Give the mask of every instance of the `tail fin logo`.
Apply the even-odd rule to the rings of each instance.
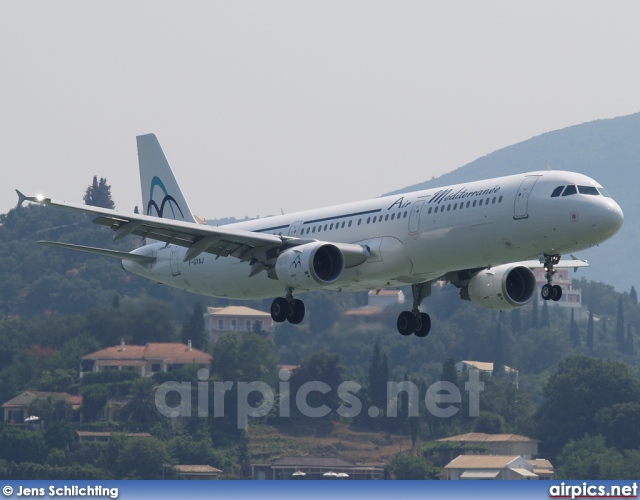
[[[162,218],[165,206],[165,204],[169,203],[169,208],[171,209],[174,219],[177,217],[174,209],[174,204],[181,216],[184,220],[184,215],[176,200],[170,195],[168,193],[164,185],[158,176],[154,176],[151,181],[150,196],[146,211],[147,215],[152,215],[152,207],[154,207],[159,217]],[[153,198],[154,189],[157,185],[160,188],[164,194],[164,196],[159,207]]]

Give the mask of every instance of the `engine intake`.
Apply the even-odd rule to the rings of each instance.
[[[277,258],[275,265],[276,278],[291,288],[311,290],[318,289],[335,282],[341,277],[345,267],[344,257],[340,249],[331,243],[314,242],[288,249]]]
[[[468,285],[468,294],[471,301],[482,308],[507,311],[528,304],[536,291],[536,280],[532,271],[527,267],[515,264],[507,264],[480,272],[471,278]]]

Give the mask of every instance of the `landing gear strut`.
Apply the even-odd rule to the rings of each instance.
[[[548,300],[559,301],[562,295],[562,288],[558,285],[553,285],[552,282],[553,276],[555,272],[553,268],[560,260],[561,255],[550,255],[544,254],[544,268],[546,272],[545,276],[548,282],[541,288],[541,296],[543,300]]]
[[[429,334],[431,327],[431,320],[428,314],[420,312],[419,307],[423,299],[431,294],[430,283],[412,284],[413,306],[411,311],[403,311],[399,316],[397,322],[397,328],[399,333],[405,337],[413,333],[418,337],[425,337]]]
[[[276,322],[283,322],[287,320],[292,324],[299,324],[304,318],[305,312],[305,308],[304,304],[301,300],[293,298],[292,292],[292,288],[287,288],[286,298],[280,297],[274,299],[271,306],[271,317]]]

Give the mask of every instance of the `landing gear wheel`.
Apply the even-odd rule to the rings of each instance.
[[[409,311],[403,311],[399,316],[397,322],[397,328],[399,333],[404,336],[410,336],[414,331],[415,316]]]
[[[289,308],[289,303],[284,297],[278,297],[273,300],[271,307],[271,316],[274,321],[279,323],[283,322],[287,319]]]
[[[292,324],[298,324],[304,319],[305,311],[305,307],[303,301],[295,299],[288,304],[288,312],[287,317],[288,321]]]
[[[542,299],[546,301],[551,299],[553,294],[553,286],[549,284],[544,284],[541,290],[541,295]]]
[[[425,313],[419,313],[419,315],[414,318],[415,323],[414,326],[414,332],[417,337],[425,337],[429,334],[431,326],[431,321],[429,315]]]
[[[551,298],[554,301],[559,301],[562,296],[562,289],[560,285],[553,285],[552,289]]]

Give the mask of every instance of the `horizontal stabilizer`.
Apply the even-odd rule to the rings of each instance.
[[[147,264],[155,261],[157,258],[147,256],[112,250],[98,248],[78,245],[54,242],[46,241],[39,241],[38,243],[50,246],[66,249],[70,249],[98,255],[137,262],[141,264]]]

